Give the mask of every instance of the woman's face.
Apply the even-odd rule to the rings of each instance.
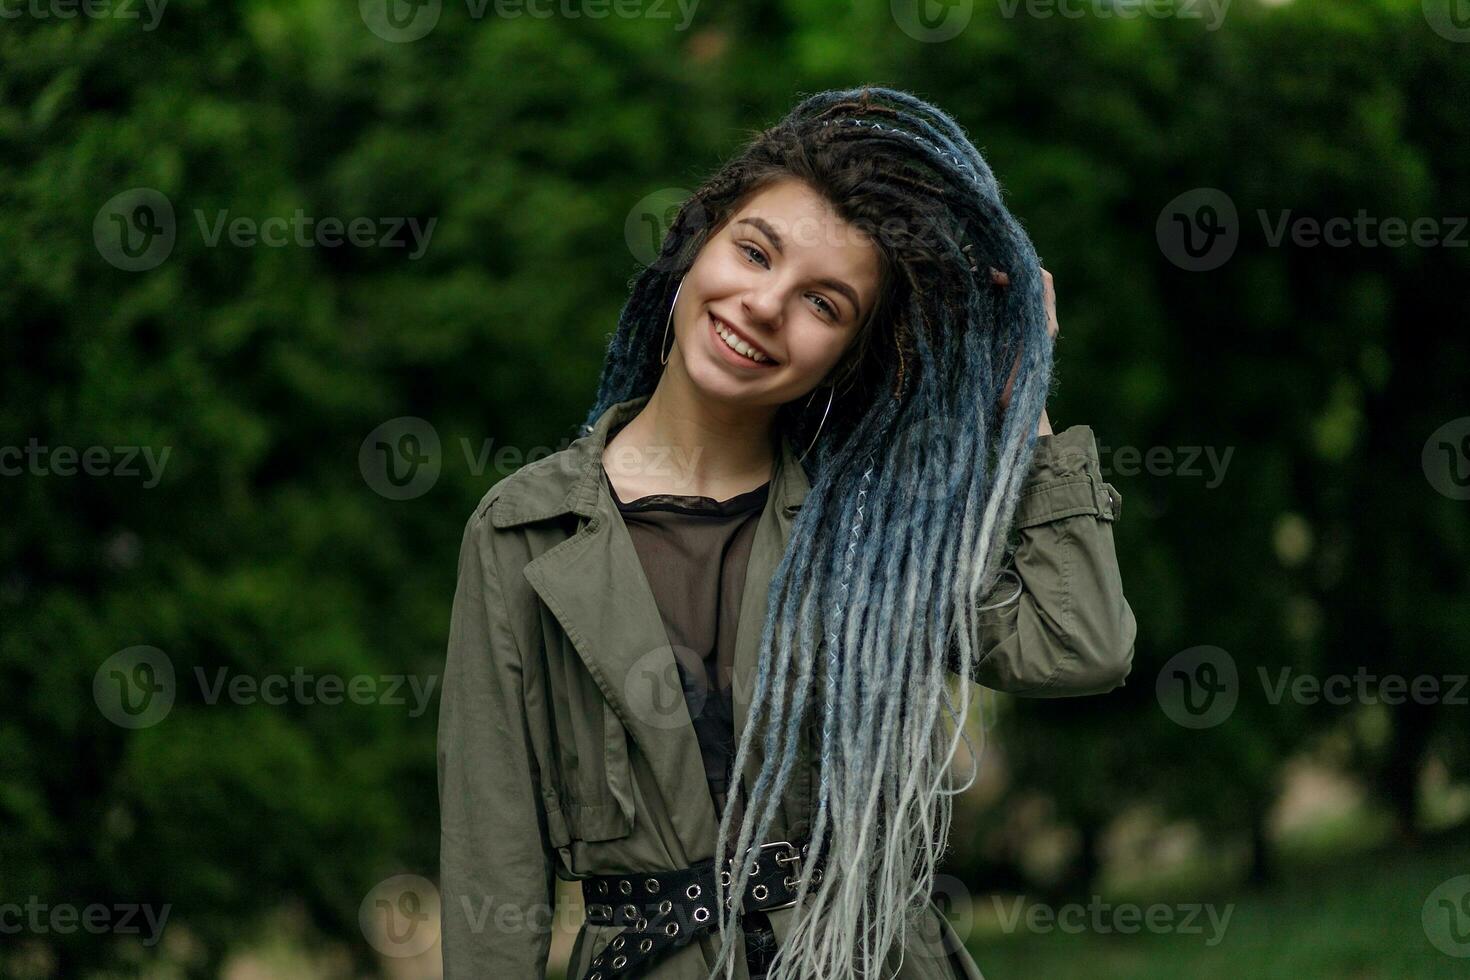
[[[783,179],[752,196],[704,246],[681,284],[674,315],[675,342],[668,363],[678,362],[701,395],[729,404],[771,407],[805,396],[821,383],[845,352],[876,300],[879,282],[879,253],[870,238],[835,214],[828,203],[801,180]],[[727,339],[746,352],[732,349]]]

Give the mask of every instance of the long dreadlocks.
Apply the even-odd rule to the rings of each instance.
[[[1039,261],[1025,232],[1004,206],[992,171],[955,121],[933,105],[900,90],[868,87],[807,96],[777,125],[759,133],[683,205],[664,240],[659,259],[637,276],[608,349],[595,403],[584,431],[612,404],[651,392],[659,378],[662,331],[673,292],[703,245],[752,194],[778,179],[798,177],[820,193],[843,219],[870,234],[880,253],[880,298],[835,373],[845,385],[806,462],[813,484],[770,585],[750,715],[732,769],[740,774],[757,738],[763,739],[761,767],[738,827],[728,806],[720,821],[716,852],[744,855],[729,889],[743,894],[755,858],[750,845],[763,841],[796,763],[803,722],[815,711],[820,733],[820,782],[810,844],[838,872],[812,882],[812,862],[804,862],[791,932],[772,965],[771,980],[877,976],[891,951],[902,948],[909,915],[926,902],[949,835],[952,794],[948,774],[969,708],[969,685],[952,694],[947,675],[969,676],[974,663],[973,616],[996,580],[1052,372]],[[779,411],[776,422],[801,447],[818,431],[798,400]],[[720,890],[722,946],[712,975],[732,975],[734,911]],[[998,399],[1019,353],[1021,360],[1007,408]]]

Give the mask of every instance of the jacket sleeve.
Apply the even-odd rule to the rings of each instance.
[[[978,684],[1018,696],[1051,697],[1103,693],[1122,685],[1131,668],[1137,627],[1134,615],[1125,598],[1114,548],[1112,524],[1120,515],[1122,498],[1116,489],[1103,481],[1094,436],[1088,425],[1074,425],[1057,434],[1038,436],[1031,469],[1017,505],[1014,533],[1018,539],[1013,556],[1004,564],[997,584],[974,617],[974,664],[970,677]]]
[[[441,818],[440,876],[444,980],[484,980],[488,978],[544,978],[550,943],[554,897],[553,853],[548,840],[538,772],[530,749],[522,680],[523,662],[511,628],[491,546],[488,508],[481,507],[467,524],[461,545],[438,721],[438,783]]]

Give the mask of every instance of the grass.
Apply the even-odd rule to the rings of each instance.
[[[1324,860],[1319,854],[1284,860],[1279,883],[1259,890],[1199,883],[1144,899],[1110,898],[1114,902],[1130,901],[1143,908],[1157,902],[1169,906],[1179,922],[1185,904],[1214,905],[1217,918],[1229,914],[1220,930],[1202,913],[1196,921],[1199,933],[1160,929],[1124,934],[1109,926],[1125,920],[1105,911],[1100,918],[1103,928],[1095,928],[1089,911],[1079,932],[1070,917],[1072,930],[1028,928],[1025,918],[1015,925],[1013,900],[977,899],[969,946],[987,980],[1086,977],[1090,980],[1175,980],[1184,976],[1193,980],[1315,980],[1387,980],[1470,977],[1470,958],[1454,958],[1431,945],[1421,918],[1426,899],[1439,884],[1470,869],[1470,844],[1462,834],[1418,849],[1375,847]]]

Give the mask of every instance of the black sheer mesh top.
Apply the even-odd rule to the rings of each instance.
[[[770,482],[723,501],[700,495],[654,494],[623,502],[604,471],[603,478],[629,532],[662,617],[675,658],[693,726],[702,752],[708,785],[717,815],[724,810],[735,746],[731,689],[735,640],[747,567],[756,526],[769,494]]]

